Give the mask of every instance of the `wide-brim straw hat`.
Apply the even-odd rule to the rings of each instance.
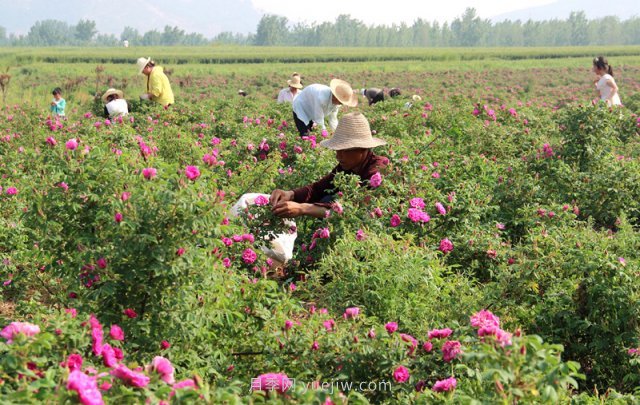
[[[340,120],[332,138],[327,140],[320,141],[320,146],[333,150],[342,150],[356,148],[372,148],[387,144],[384,140],[372,136],[369,123],[365,116],[358,111],[353,113],[345,114]]]
[[[341,104],[346,106],[353,107],[357,106],[358,102],[358,96],[353,90],[349,83],[343,80],[339,79],[332,79],[330,83],[331,92],[338,100]]]
[[[137,61],[138,74],[142,74],[142,72],[146,66],[151,60],[150,56],[149,58],[140,57]]]
[[[107,102],[107,98],[112,95],[116,94],[120,99],[124,98],[124,95],[122,91],[114,89],[115,88],[110,88],[103,94],[102,99],[105,103]]]
[[[299,89],[303,88],[303,85],[301,84],[301,80],[299,75],[294,75],[293,74],[292,79],[288,80],[287,81],[288,86],[291,87]]]

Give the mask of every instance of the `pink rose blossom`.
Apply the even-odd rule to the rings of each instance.
[[[115,222],[119,223],[122,222],[123,218],[123,214],[119,212],[116,212],[114,216],[114,218]]]
[[[379,187],[381,185],[382,181],[382,177],[379,172],[377,172],[370,178],[369,183],[370,187],[375,188]]]
[[[186,166],[185,170],[185,174],[188,179],[191,180],[195,180],[200,176],[200,172],[197,166]]]
[[[422,347],[427,353],[431,352],[433,348],[433,344],[429,341],[425,341]]]
[[[83,359],[81,355],[77,354],[70,354],[68,358],[66,363],[69,370],[72,371],[77,370],[81,370],[83,362]]]
[[[359,315],[360,311],[361,310],[357,307],[348,307],[350,308],[346,308],[345,313],[344,311],[343,317],[346,319],[354,319]]]
[[[421,198],[415,197],[417,198],[412,198],[409,202],[410,207],[418,209],[423,209],[425,206],[425,204],[422,198]]]
[[[254,200],[255,205],[262,206],[267,205],[269,204],[269,200],[267,197],[260,195]]]
[[[67,141],[65,145],[66,149],[70,150],[74,151],[73,150],[77,149],[78,145],[78,142],[76,138],[72,138]]]
[[[157,176],[157,169],[150,167],[146,168],[143,168],[142,173],[145,179],[150,180]]]
[[[113,340],[122,341],[124,341],[124,333],[121,327],[115,324],[111,326],[110,331],[110,335]]]
[[[471,316],[470,320],[471,326],[475,328],[479,328],[488,326],[492,326],[499,327],[500,325],[500,321],[498,317],[497,317],[489,311],[485,310],[482,310]]]
[[[449,337],[452,333],[453,332],[450,328],[446,328],[444,329],[435,329],[428,332],[428,339],[441,339]]]
[[[169,360],[161,356],[156,356],[153,360],[151,366],[150,365],[151,370],[155,371],[161,375],[161,379],[166,383],[171,385],[175,383],[174,374],[174,368]]]
[[[412,336],[407,334],[401,333],[400,336],[401,340],[410,344],[408,354],[411,355],[413,354],[418,345],[418,341]]]
[[[367,237],[362,229],[359,229],[356,233],[356,240],[361,241],[365,239]]]
[[[401,220],[400,217],[396,214],[394,214],[391,218],[390,223],[392,227],[396,227],[400,225],[401,224]]]
[[[263,374],[252,380],[251,389],[253,391],[274,391],[279,393],[283,393],[293,386],[293,382],[283,373],[266,373],[268,374]]]
[[[403,383],[409,380],[410,376],[409,372],[407,368],[403,366],[399,366],[394,370],[393,375],[394,380],[398,383]]]
[[[123,364],[119,364],[117,368],[114,369],[109,373],[113,376],[121,380],[127,385],[140,388],[144,388],[148,385],[150,381],[149,377],[141,373],[136,372],[130,369]]]
[[[385,328],[389,334],[391,334],[398,330],[398,324],[395,322],[388,322],[385,326]]]
[[[72,370],[68,377],[67,384],[67,390],[72,390],[77,392],[80,402],[84,405],[103,405],[104,403],[102,396],[98,388],[96,378],[88,376],[79,370]]]
[[[415,223],[419,222],[421,223],[425,223],[430,221],[430,217],[427,213],[422,211],[422,210],[414,208],[409,208],[407,215],[407,216],[411,221]]]
[[[257,255],[252,249],[248,248],[247,247],[242,254],[242,258],[245,264],[250,264],[254,263],[257,259]]]
[[[440,215],[446,215],[447,212],[443,205],[439,202],[436,202],[435,205],[436,210],[437,210]]]
[[[11,322],[8,326],[4,327],[0,333],[0,336],[7,339],[7,344],[11,344],[18,335],[23,335],[27,337],[31,337],[41,332],[39,326],[30,323],[24,322]]]
[[[457,379],[456,381],[455,377],[450,377],[450,378],[443,380],[438,381],[433,385],[432,390],[436,392],[447,392],[452,391],[456,388],[457,384]]]
[[[104,344],[101,351],[101,355],[103,359],[103,362],[105,366],[111,368],[115,367],[118,363],[115,353],[114,349],[108,344]]]
[[[445,254],[451,252],[453,249],[453,245],[451,241],[449,239],[445,238],[446,239],[442,239],[440,242],[439,250]]]
[[[461,353],[461,346],[460,342],[456,341],[446,341],[442,347],[443,359],[445,362],[449,362],[453,360],[457,355]]]
[[[330,232],[328,228],[321,228],[318,232],[318,237],[324,239],[326,239],[330,237]]]

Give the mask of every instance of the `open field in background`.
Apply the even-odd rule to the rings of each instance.
[[[453,48],[449,49],[343,48],[190,47],[138,48],[40,48],[36,49],[12,48],[0,49],[0,72],[8,69],[12,77],[6,99],[7,103],[31,102],[44,106],[48,105],[51,88],[58,85],[66,90],[66,100],[78,105],[91,100],[96,91],[101,92],[111,86],[122,88],[130,99],[144,90],[144,77],[135,74],[135,60],[140,56],[151,56],[169,72],[177,98],[234,96],[239,88],[244,89],[251,97],[272,99],[285,84],[292,71],[302,72],[304,83],[326,83],[333,77],[343,78],[356,87],[400,87],[407,96],[415,93],[437,101],[456,94],[481,102],[485,100],[493,101],[497,97],[505,100],[559,102],[589,100],[595,96],[592,85],[591,61],[594,55],[604,54],[610,59],[624,101],[640,90],[640,46],[627,47],[513,48]],[[98,66],[105,68],[99,75],[95,72]]]
[[[640,46],[592,47],[499,48],[330,48],[308,47],[262,47],[211,46],[207,47],[173,47],[85,48],[74,47],[60,48],[5,48],[0,51],[0,58],[13,58],[19,63],[31,63],[41,61],[52,63],[109,63],[124,64],[133,63],[141,55],[155,55],[158,60],[168,64],[195,64],[264,63],[284,62],[289,63],[391,61],[395,60],[450,61],[499,59],[507,60],[546,59],[559,59],[578,57],[592,58],[596,55],[603,54],[609,57],[636,56],[640,55]]]

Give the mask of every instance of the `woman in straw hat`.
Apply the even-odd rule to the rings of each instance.
[[[161,66],[156,66],[154,61],[149,58],[142,57],[137,60],[138,73],[143,74],[147,76],[147,92],[141,95],[140,98],[144,100],[152,100],[166,107],[174,103],[174,96],[168,79]]]
[[[128,115],[129,110],[127,101],[124,98],[123,92],[114,88],[110,88],[103,94],[102,99],[105,104],[104,111],[106,117],[111,119],[121,117]]]
[[[337,114],[340,106],[343,105],[354,107],[358,104],[358,95],[354,92],[349,83],[339,79],[332,79],[329,86],[318,84],[314,84],[310,85],[300,92],[293,102],[293,113],[296,126],[301,136],[308,135],[314,123],[325,129],[325,117],[327,117],[331,129],[335,131],[337,124]]]
[[[292,103],[299,93],[298,90],[303,88],[301,81],[300,74],[293,72],[291,79],[287,80],[288,87],[281,90],[278,95],[277,102],[280,103],[288,102]]]
[[[347,114],[342,117],[332,138],[321,142],[320,146],[336,151],[336,157],[338,164],[332,171],[317,182],[289,191],[277,189],[272,192],[270,198],[273,213],[279,217],[290,218],[304,215],[319,218],[325,217],[334,196],[326,190],[331,190],[336,193],[333,180],[337,173],[353,174],[359,176],[362,181],[367,181],[388,163],[388,159],[374,154],[371,149],[377,146],[386,145],[385,141],[373,137],[367,119],[359,112]]]

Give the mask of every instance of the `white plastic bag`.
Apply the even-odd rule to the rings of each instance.
[[[285,263],[293,258],[293,252],[295,241],[297,237],[297,232],[291,233],[279,233],[270,243],[270,247],[265,246],[261,246],[261,249],[267,256],[284,264]],[[231,215],[238,216],[248,207],[246,206],[255,204],[255,199],[260,196],[263,196],[269,200],[270,195],[257,193],[248,193],[241,196],[239,200],[231,207]],[[291,228],[296,226],[295,220],[285,219],[285,223]]]

